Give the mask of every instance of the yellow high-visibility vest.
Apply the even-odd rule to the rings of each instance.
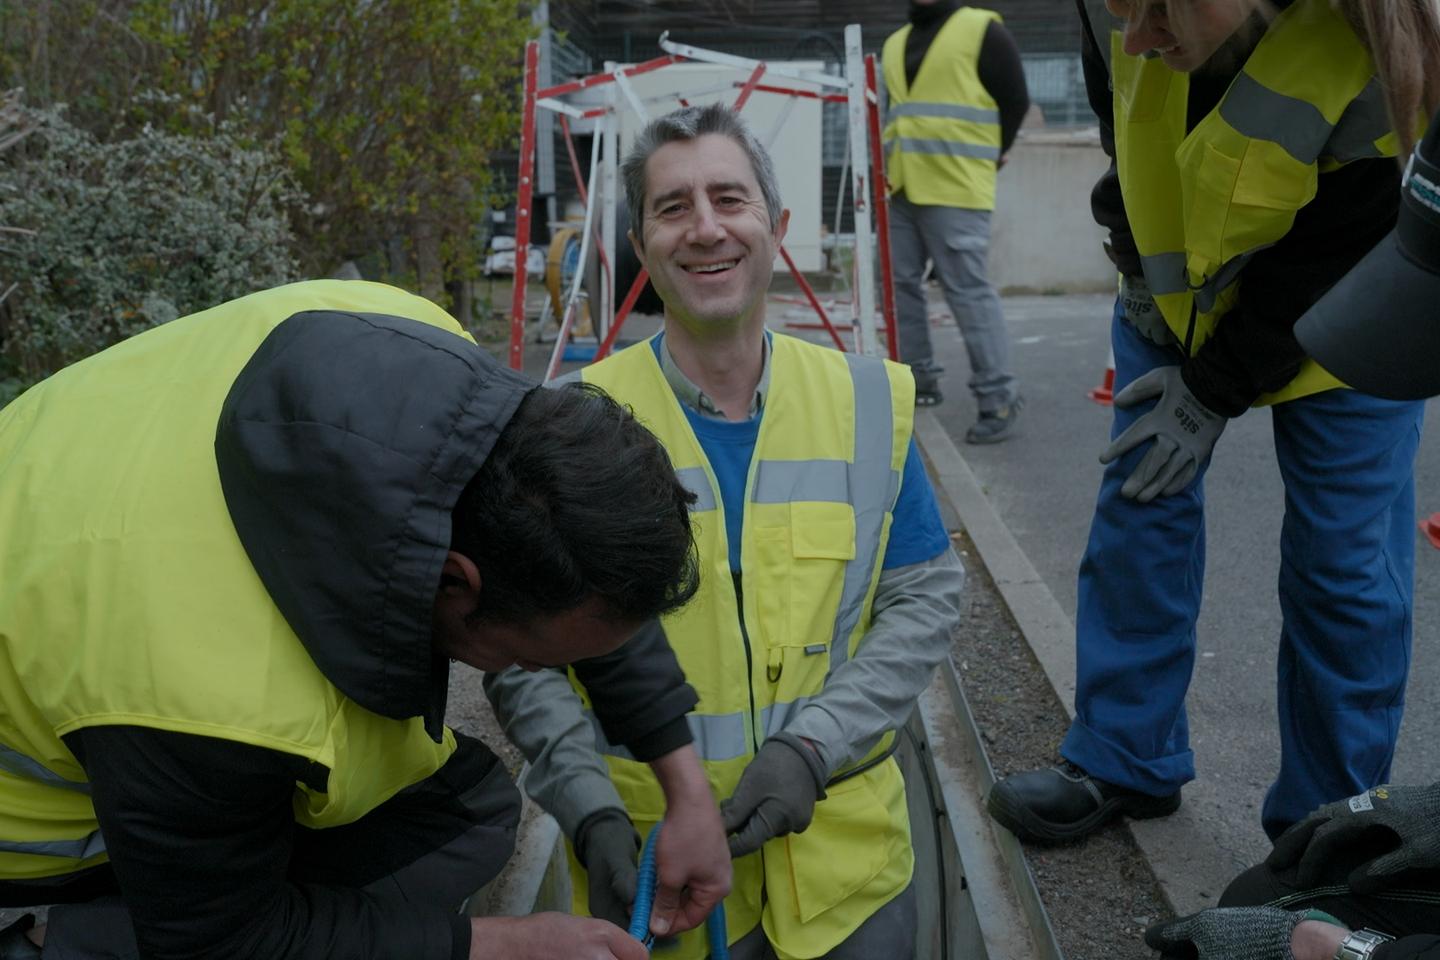
[[[995,182],[1001,144],[1000,116],[997,103],[978,78],[977,62],[988,25],[1001,19],[994,11],[963,6],[948,18],[935,37],[920,66],[913,86],[906,80],[905,45],[912,27],[908,24],[887,38],[881,56],[889,103],[882,139],[887,151],[886,177],[892,193],[901,193],[914,204],[994,210]]]
[[[913,426],[913,379],[907,368],[886,361],[839,352],[773,333],[770,385],[745,489],[739,601],[730,569],[723,505],[715,475],[648,341],[585,369],[583,376],[634,408],[637,418],[662,440],[683,483],[699,497],[691,511],[701,564],[701,590],[695,600],[663,620],[664,630],[700,700],[688,719],[715,796],[728,798],[759,745],[823,689],[828,675],[854,655],[871,621],[871,609]],[[852,768],[868,768],[829,787],[807,831],[769,841],[760,852],[735,861],[732,893],[725,902],[731,942],[762,923],[780,958],[810,958],[831,950],[910,883],[913,862],[903,780],[890,751],[893,732]],[[663,817],[665,799],[649,767],[606,743],[597,728],[597,740],[621,796],[642,835]],[[705,956],[703,933],[682,936],[677,959]],[[578,911],[586,910],[584,872],[572,858]]]
[[[0,879],[57,876],[102,862],[107,858],[82,768],[60,737],[89,726],[124,724],[225,739],[304,757],[329,773],[323,792],[297,782],[293,801],[296,821],[312,828],[353,822],[405,787],[434,773],[456,748],[448,728],[438,744],[426,734],[422,719],[391,720],[358,706],[325,678],[267,594],[234,530],[220,485],[213,447],[221,408],[235,378],[275,325],[301,311],[330,309],[407,317],[467,336],[440,307],[392,287],[355,281],[312,281],[258,293],[147,331],[58,373],[0,411],[0,824]]]
[[[1216,108],[1187,134],[1188,75],[1168,69],[1160,58],[1124,55],[1118,30],[1111,37],[1117,163],[1127,215],[1153,297],[1178,340],[1196,352],[1235,303],[1243,268],[1255,254],[1282,239],[1292,228],[1297,211],[1315,196],[1319,174],[1358,159],[1395,156],[1398,142],[1390,124],[1372,58],[1351,27],[1328,0],[1298,0],[1273,21]],[[1283,389],[1259,398],[1261,405],[1289,400],[1344,385],[1308,358],[1299,372]]]

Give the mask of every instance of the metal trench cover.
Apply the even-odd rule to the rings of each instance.
[[[916,960],[1022,960],[1062,960],[1062,955],[1018,840],[991,820],[982,800],[996,780],[954,667],[947,657],[938,669],[902,736],[898,758],[905,776],[916,862],[920,938]]]

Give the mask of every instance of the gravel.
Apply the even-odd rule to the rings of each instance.
[[[968,537],[961,530],[951,534],[968,572],[966,599],[952,654],[997,777],[1053,764],[1068,723],[1065,714]],[[1125,828],[1115,822],[1079,844],[1052,847],[1026,846],[1026,855],[1061,950],[1069,960],[1127,960],[1155,957],[1140,937],[1145,926],[1170,916],[1150,869]]]

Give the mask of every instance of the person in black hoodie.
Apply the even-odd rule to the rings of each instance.
[[[889,105],[884,134],[891,209],[890,230],[895,286],[900,360],[913,367],[918,406],[941,403],[940,368],[933,359],[924,276],[928,259],[964,338],[971,365],[969,384],[980,416],[965,437],[971,443],[995,443],[1010,437],[1023,400],[1009,364],[1009,341],[998,295],[986,277],[991,215],[995,204],[996,177],[1030,104],[1019,51],[995,12],[961,5],[957,0],[914,0],[909,7],[909,23],[888,37],[881,56]]]
[[[642,623],[685,602],[698,586],[686,491],[660,445],[625,410],[594,389],[547,390],[496,363],[435,305],[381,284],[320,280],[258,293],[144,333],[58,373],[0,411],[0,907],[54,904],[42,929],[28,916],[0,935],[0,958],[150,958],[642,959],[646,950],[615,925],[566,915],[469,919],[457,911],[509,858],[518,817],[518,793],[485,744],[443,725],[451,662],[484,670],[575,664],[607,735],[653,765],[669,801],[654,930],[694,927],[729,890],[729,858],[717,808],[694,753],[684,716],[696,701],[663,637],[634,634]]]

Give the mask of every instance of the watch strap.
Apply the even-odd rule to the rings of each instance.
[[[1395,939],[1388,935],[1367,929],[1360,929],[1349,932],[1337,949],[1333,960],[1369,960],[1380,945]]]

